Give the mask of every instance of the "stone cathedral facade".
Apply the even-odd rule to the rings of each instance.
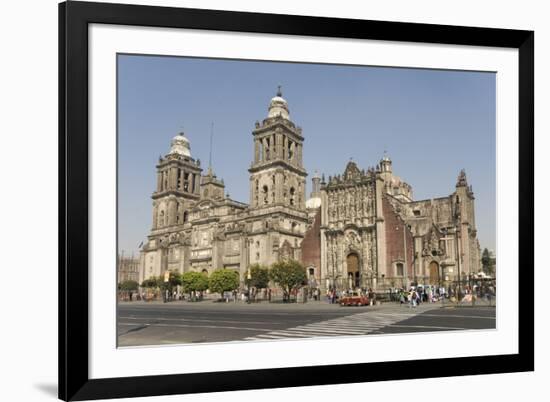
[[[267,117],[256,123],[252,133],[254,151],[249,171],[250,198],[248,205],[231,199],[226,194],[223,179],[217,177],[210,166],[204,173],[198,159],[192,158],[189,141],[182,132],[173,138],[170,150],[157,164],[157,187],[152,196],[152,229],[141,251],[139,281],[171,271],[185,272],[192,271],[209,273],[220,268],[234,269],[244,281],[248,267],[255,263],[268,266],[281,259],[294,259],[302,261],[306,268],[310,286],[325,289],[332,286],[342,289],[361,287],[383,288],[407,285],[412,282],[436,284],[478,271],[480,266],[480,253],[475,226],[474,197],[463,170],[459,175],[455,190],[450,196],[419,201],[412,200],[412,187],[393,174],[392,162],[386,155],[377,166],[362,170],[351,160],[343,173],[328,177],[313,175],[311,196],[306,200],[306,172],[302,160],[304,141],[302,130],[291,121],[288,105],[279,90],[269,105]]]

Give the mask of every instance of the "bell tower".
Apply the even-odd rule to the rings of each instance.
[[[159,159],[157,166],[157,187],[152,196],[153,202],[153,231],[186,223],[188,219],[188,211],[191,205],[200,198],[200,184],[201,174],[200,161],[191,157],[189,141],[181,131],[172,139],[169,153]]]
[[[307,174],[303,166],[302,152],[304,139],[301,128],[295,125],[291,120],[287,101],[282,96],[280,85],[276,95],[271,99],[268,109],[268,115],[261,123],[257,121],[253,132],[254,144],[254,158],[249,169],[250,177],[250,204],[252,209],[258,209],[279,205],[305,212],[305,179]]]

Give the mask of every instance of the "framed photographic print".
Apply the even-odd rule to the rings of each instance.
[[[527,31],[82,2],[59,4],[60,138],[59,397],[64,400],[79,400],[526,371],[534,370],[534,296],[518,292],[533,285],[534,32]]]

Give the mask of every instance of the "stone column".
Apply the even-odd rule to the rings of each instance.
[[[260,145],[258,139],[255,139],[254,142],[254,163],[258,163],[259,162],[260,152]]]
[[[155,229],[157,228],[158,210],[158,207],[154,201],[153,203],[153,213],[152,228]]]
[[[168,203],[168,224],[173,226],[176,222],[176,210],[177,204],[175,199],[170,199]]]
[[[200,189],[201,179],[200,172],[195,174],[195,192],[196,194],[200,194]]]
[[[256,207],[257,206],[255,203],[255,181],[254,176],[250,176],[249,183],[250,181],[250,204],[252,207]]]
[[[158,172],[157,173],[157,192],[160,192],[162,189],[162,175],[160,171]]]
[[[283,136],[280,131],[281,130],[277,130],[276,136],[276,148],[277,158],[282,159],[283,159]]]

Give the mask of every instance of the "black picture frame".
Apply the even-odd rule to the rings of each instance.
[[[71,1],[59,4],[59,398],[65,400],[82,400],[208,392],[406,379],[530,371],[534,370],[534,293],[524,292],[516,298],[519,310],[518,354],[453,358],[304,367],[98,379],[89,379],[88,322],[88,263],[89,259],[88,214],[89,175],[88,154],[88,25],[92,23],[156,27],[185,28],[222,31],[295,35],[513,48],[519,50],[519,125],[518,129],[519,153],[519,253],[521,260],[517,289],[532,289],[534,284],[534,32],[517,30],[329,18],[236,12],[135,5],[127,5]],[[436,361],[438,369],[435,374],[429,369]]]

